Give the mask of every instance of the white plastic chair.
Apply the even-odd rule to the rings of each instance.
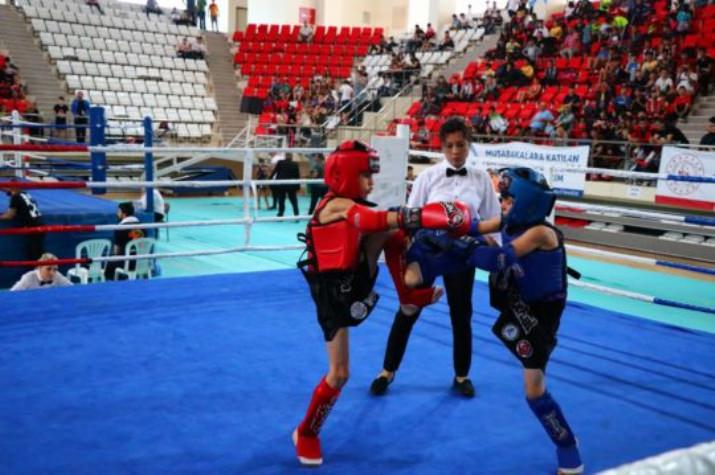
[[[81,242],[77,245],[75,254],[76,258],[88,258],[93,259],[99,257],[105,257],[110,255],[112,243],[107,239],[92,239]],[[105,282],[105,276],[104,274],[106,262],[93,262],[90,263],[88,268],[78,264],[73,268],[68,271],[68,277],[75,277],[79,278],[81,284],[86,284],[90,282]]]
[[[145,259],[131,260],[124,261],[124,266],[120,267],[115,270],[115,280],[124,280],[119,276],[125,276],[125,279],[134,280],[138,278],[149,279],[152,273],[154,260],[150,258]],[[153,254],[156,242],[153,238],[138,238],[132,240],[126,245],[125,252],[125,256]]]

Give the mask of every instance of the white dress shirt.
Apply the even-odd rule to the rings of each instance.
[[[493,188],[491,179],[487,173],[475,167],[465,165],[467,176],[454,175],[448,178],[446,173],[448,168],[455,169],[444,159],[442,162],[424,170],[417,176],[408,200],[408,207],[421,207],[430,202],[459,200],[468,204],[473,217],[478,217],[481,221],[501,215],[501,207],[497,196]]]
[[[51,282],[46,282],[42,281],[38,270],[32,270],[27,272],[21,277],[19,281],[14,284],[10,290],[14,291],[36,289],[47,287],[56,287],[71,286],[73,283],[59,272],[55,273]]]

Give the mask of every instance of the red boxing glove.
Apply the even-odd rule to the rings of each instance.
[[[453,234],[457,236],[461,236],[469,233],[471,226],[471,214],[468,205],[460,201],[452,202],[439,202],[429,203],[421,208],[403,208],[400,213],[399,224],[402,229],[415,230],[420,228],[449,230]]]
[[[370,233],[384,231],[390,229],[387,220],[388,211],[375,210],[363,205],[355,204],[348,209],[346,218],[347,222],[361,231],[366,233]]]

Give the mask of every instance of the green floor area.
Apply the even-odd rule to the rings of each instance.
[[[661,298],[711,307],[715,307],[715,282],[678,276],[663,272],[646,270],[581,258],[571,258],[570,265],[582,273],[584,281],[605,286],[656,296]],[[300,251],[281,251],[277,252],[248,252],[204,257],[165,259],[161,261],[162,276],[169,277],[269,270],[294,268]],[[581,302],[669,324],[715,333],[715,315],[667,307],[575,288],[571,286],[570,300]],[[178,252],[224,248],[243,245],[245,241],[244,226],[211,226],[170,229],[168,237],[165,229],[161,232],[158,252]],[[243,212],[241,198],[176,198],[171,200],[171,222],[240,218]],[[297,245],[296,234],[304,230],[305,222],[258,223],[251,228],[251,245]],[[309,203],[307,198],[300,198],[300,212],[306,215]],[[275,211],[259,211],[259,216],[275,216]],[[478,271],[478,280],[486,281],[486,273]],[[265,291],[257,290],[257,295],[267,295]]]

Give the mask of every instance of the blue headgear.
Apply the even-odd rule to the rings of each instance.
[[[543,175],[530,168],[521,167],[517,168],[508,168],[500,170],[499,190],[502,197],[511,197],[514,201],[509,213],[504,218],[503,225],[510,228],[526,227],[543,222],[550,213],[555,203],[556,196]]]

